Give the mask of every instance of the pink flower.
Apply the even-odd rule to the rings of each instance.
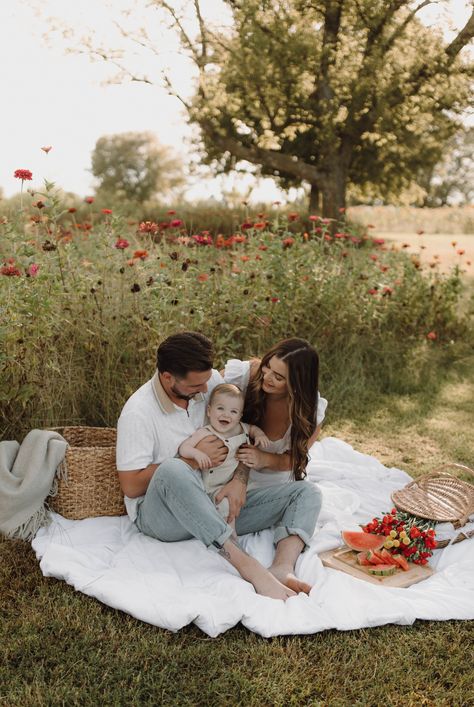
[[[146,222],[141,222],[139,225],[139,231],[142,233],[146,233],[155,234],[159,229],[159,225],[154,222],[148,221],[144,221]]]
[[[437,339],[437,335],[435,331],[430,331],[426,336],[427,339],[433,341]]]
[[[14,173],[14,177],[22,180],[23,181],[28,180],[32,180],[33,175],[31,171],[27,169],[16,169]]]
[[[32,277],[36,277],[39,270],[39,265],[33,263],[27,268],[26,272],[28,276]]]
[[[85,203],[90,204],[94,203],[94,197],[89,196],[84,199]]]
[[[112,214],[112,210],[110,209],[104,208],[100,211],[105,215],[109,215]]]
[[[126,239],[120,238],[118,238],[114,245],[114,247],[118,249],[123,250],[129,247],[129,243]]]
[[[314,222],[320,220],[320,217],[316,215],[310,215],[309,218],[309,220]]]
[[[182,226],[183,225],[183,221],[179,219],[175,219],[170,222],[170,226],[173,228],[178,228]]]

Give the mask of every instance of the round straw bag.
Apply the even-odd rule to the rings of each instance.
[[[458,528],[466,523],[470,515],[474,513],[474,485],[459,479],[444,470],[448,468],[454,468],[470,473],[474,478],[474,471],[468,467],[454,463],[444,465],[430,473],[415,480],[400,490],[393,492],[391,496],[395,506],[400,510],[421,518],[424,518],[440,522],[452,522],[455,528]]]
[[[69,519],[77,520],[91,517],[124,515],[126,511],[116,469],[115,451],[116,443],[116,430],[112,428],[103,428],[73,426],[53,428],[69,442],[66,454],[58,473],[58,485],[57,494],[49,498],[49,504],[52,510]]]

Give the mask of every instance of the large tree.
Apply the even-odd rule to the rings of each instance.
[[[350,183],[363,188],[365,184],[377,185],[381,193],[394,195],[409,184],[423,166],[434,165],[441,157],[443,145],[459,127],[459,117],[470,101],[473,64],[460,53],[474,35],[474,9],[464,28],[449,42],[444,41],[440,30],[429,29],[418,20],[417,12],[433,2],[422,0],[417,4],[406,0],[223,0],[232,13],[232,25],[219,31],[205,21],[199,0],[192,2],[199,32],[192,36],[183,14],[177,13],[176,3],[154,0],[154,4],[167,12],[199,74],[195,96],[191,101],[180,96],[191,121],[200,127],[207,161],[227,171],[243,160],[258,166],[262,174],[273,175],[286,185],[307,183],[311,184],[311,208],[317,207],[321,193],[324,216],[335,216],[345,204],[346,187]],[[178,95],[172,81],[168,82],[169,91]]]
[[[159,194],[165,193],[183,183],[182,166],[168,148],[159,144],[153,134],[146,132],[126,132],[102,137],[98,139],[92,154],[92,173],[99,183],[96,189],[96,195],[116,202],[122,200],[134,204],[141,204]]]

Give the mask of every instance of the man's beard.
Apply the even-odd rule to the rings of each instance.
[[[176,386],[177,385],[173,385],[171,388],[172,393],[179,399],[185,400],[186,401],[190,401],[195,395],[195,393],[188,395],[183,394]]]

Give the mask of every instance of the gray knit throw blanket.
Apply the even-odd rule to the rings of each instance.
[[[31,540],[42,525],[48,523],[48,509],[45,502],[48,496],[57,493],[57,474],[61,473],[61,465],[67,449],[67,442],[59,433],[51,431],[31,430],[20,445],[17,441],[0,441],[0,533],[9,537]]]

